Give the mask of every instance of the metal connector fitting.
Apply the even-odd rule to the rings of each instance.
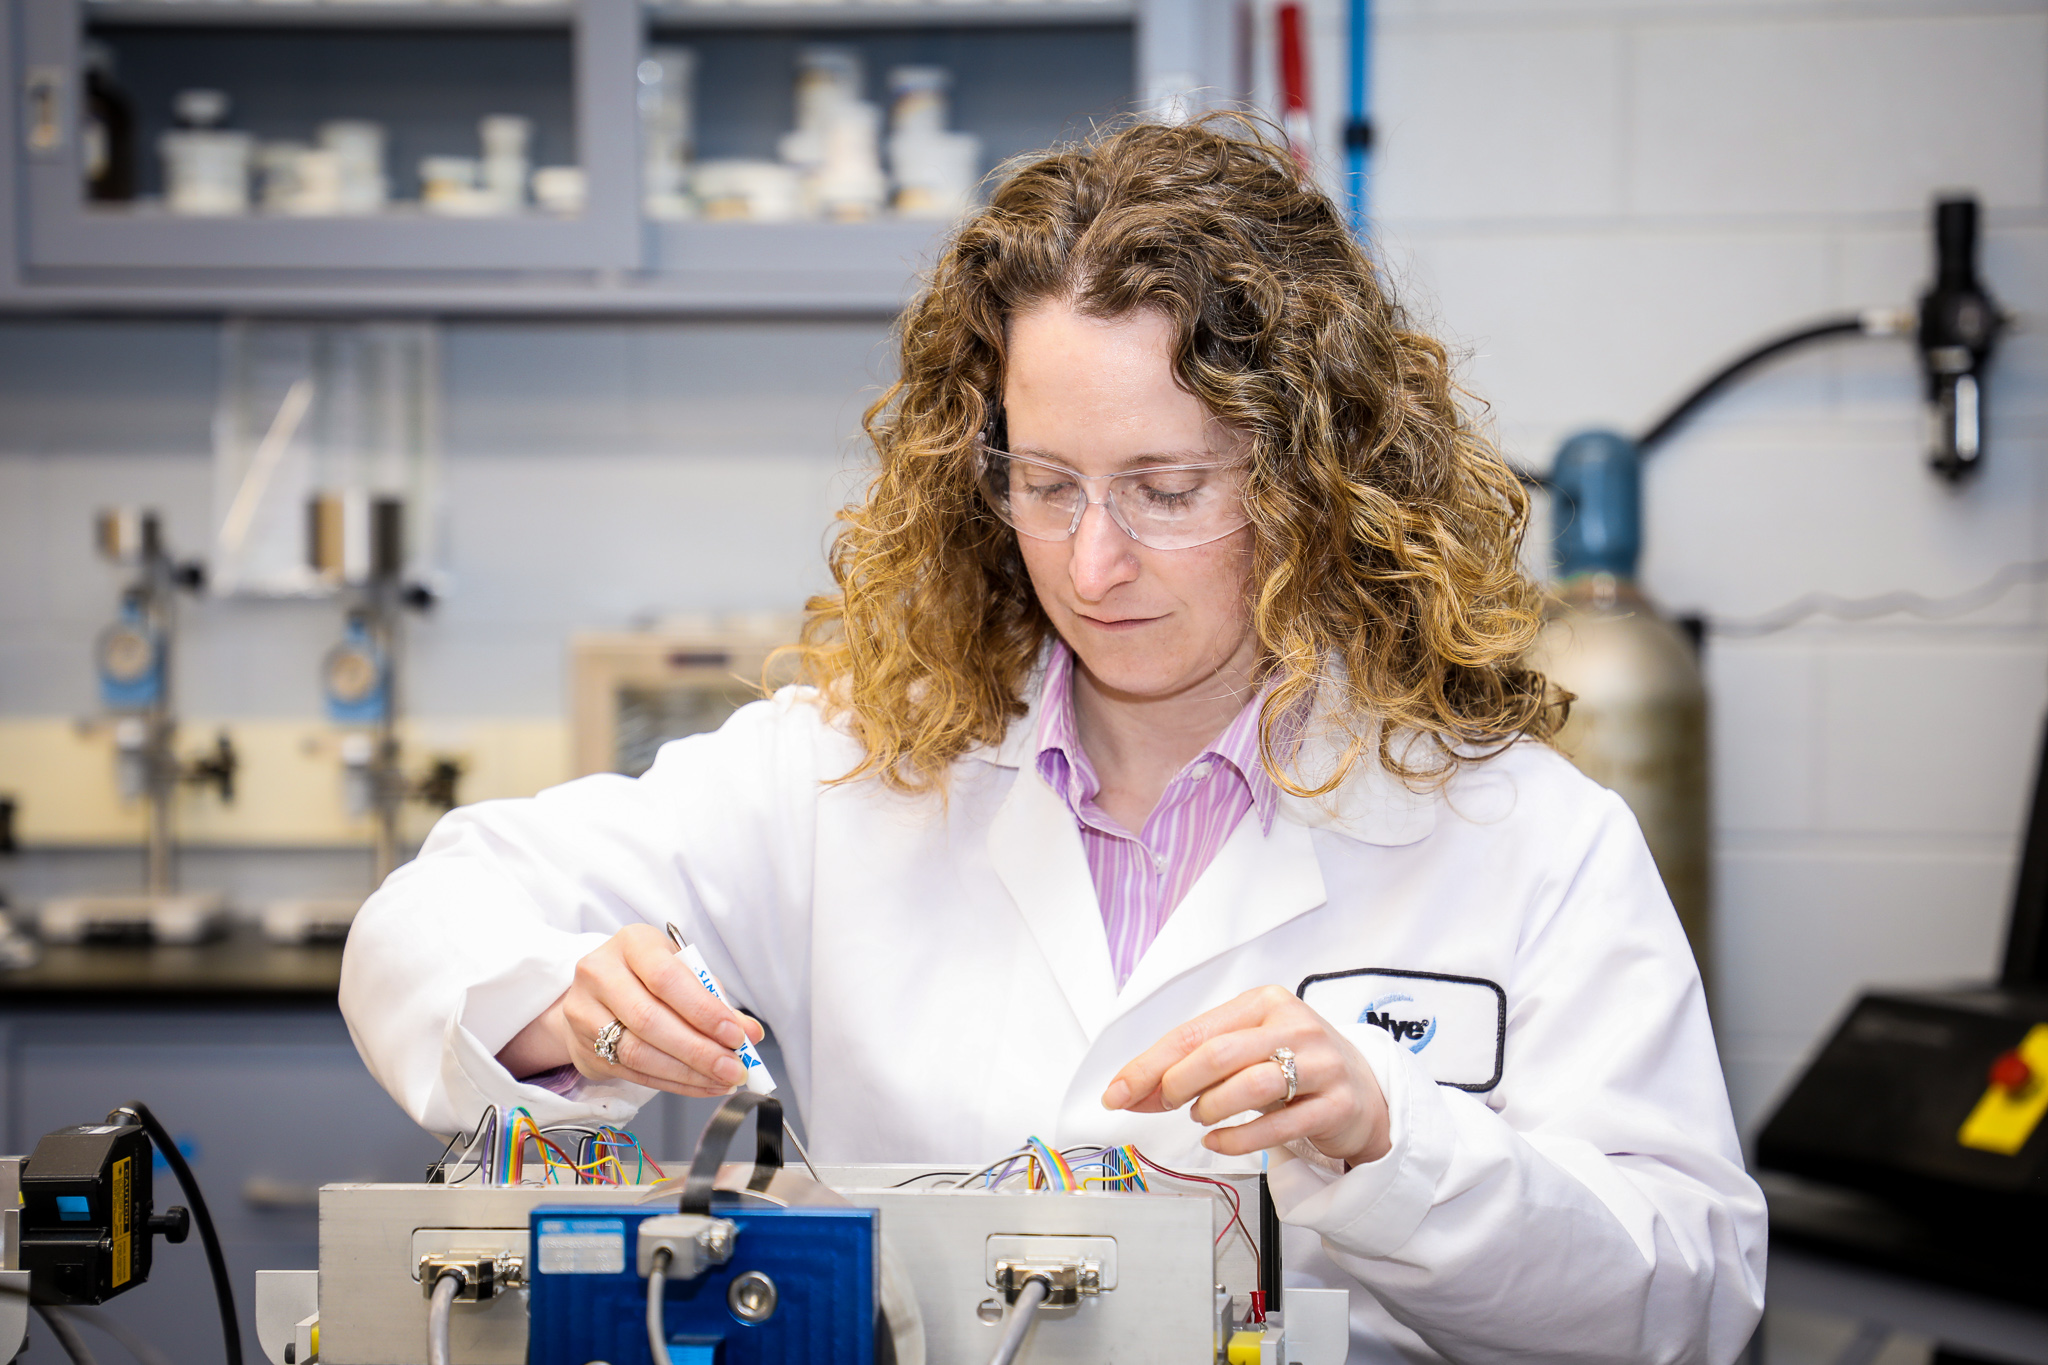
[[[1032,1279],[1043,1279],[1049,1287],[1043,1307],[1071,1306],[1081,1298],[1097,1296],[1102,1290],[1101,1267],[1096,1261],[1004,1261],[997,1262],[995,1269],[995,1285],[1009,1302],[1015,1302],[1025,1285]]]
[[[732,1256],[738,1229],[732,1221],[706,1215],[678,1213],[646,1219],[639,1225],[637,1245],[637,1272],[644,1277],[651,1274],[657,1251],[668,1251],[667,1277],[677,1280],[693,1279],[712,1267],[725,1264]]]
[[[523,1258],[514,1255],[487,1252],[465,1253],[457,1251],[433,1253],[420,1257],[419,1276],[423,1297],[431,1299],[437,1282],[446,1275],[454,1275],[459,1282],[455,1297],[458,1302],[486,1302],[508,1289],[522,1285],[525,1278]]]

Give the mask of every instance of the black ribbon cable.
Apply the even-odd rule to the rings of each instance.
[[[1261,1268],[1261,1288],[1267,1313],[1281,1312],[1282,1270],[1281,1237],[1282,1226],[1271,1197],[1266,1173],[1261,1172],[1258,1183],[1259,1207],[1258,1213]]]
[[[756,1114],[756,1147],[753,1173],[746,1187],[751,1191],[765,1191],[783,1164],[782,1106],[774,1097],[741,1090],[727,1097],[702,1130],[687,1176],[679,1206],[681,1213],[709,1214],[711,1207],[715,1179],[735,1133],[750,1110]]]

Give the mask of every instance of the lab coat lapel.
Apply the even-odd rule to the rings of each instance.
[[[1093,1040],[1114,1014],[1116,989],[1099,903],[1075,819],[1060,798],[1044,781],[1032,763],[1021,763],[1011,788],[991,822],[989,851],[995,873],[1009,892],[1084,1032]]]
[[[1254,810],[1248,813],[1172,913],[1136,966],[1116,1002],[1118,1013],[1127,1011],[1179,976],[1233,950],[1326,902],[1326,890],[1309,828],[1291,819],[1277,818],[1268,832]]]

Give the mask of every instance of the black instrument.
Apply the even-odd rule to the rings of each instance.
[[[1755,1147],[1758,1168],[1802,1178],[1772,1190],[1772,1241],[2038,1307],[2048,1296],[2048,1243],[2039,1232],[2048,1213],[2048,1117],[2007,1150],[1963,1141],[1964,1128],[1989,1095],[2002,1106],[2023,1110],[2048,1097],[2048,1073],[2037,1028],[2048,1029],[2048,729],[2043,747],[2000,979],[1992,985],[1944,991],[1880,991],[1861,997],[1764,1127]]]

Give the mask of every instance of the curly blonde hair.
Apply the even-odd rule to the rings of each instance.
[[[1425,788],[1524,735],[1550,737],[1567,702],[1522,661],[1540,624],[1540,595],[1517,564],[1528,500],[1517,478],[1462,410],[1443,346],[1409,327],[1330,199],[1302,174],[1285,147],[1249,119],[1221,115],[1189,125],[1134,124],[1016,166],[950,240],[900,325],[901,376],[863,418],[880,467],[864,501],[846,508],[829,558],[838,593],[811,599],[796,672],[865,747],[865,759],[840,781],[876,774],[895,791],[943,790],[950,763],[975,746],[996,743],[1027,709],[1025,691],[1051,627],[1036,598],[1014,536],[977,491],[978,450],[1001,413],[1008,319],[1051,300],[1103,319],[1154,309],[1172,321],[1177,381],[1244,438],[1249,455],[1245,494],[1253,535],[1249,615],[1261,649],[1259,680],[1276,682],[1261,710],[1262,761],[1278,783],[1299,796],[1332,791],[1368,751],[1401,780]],[[1281,720],[1310,699],[1343,740],[1339,762],[1310,786],[1285,770]]]

